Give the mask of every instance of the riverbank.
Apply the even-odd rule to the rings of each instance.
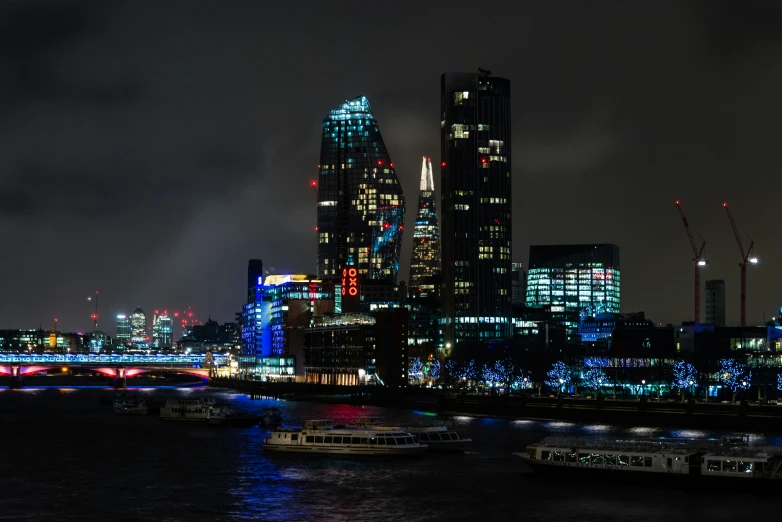
[[[733,404],[636,400],[590,399],[515,396],[505,397],[454,394],[441,390],[413,388],[390,388],[363,386],[348,387],[297,383],[283,383],[248,381],[232,379],[212,379],[209,386],[229,388],[245,393],[252,399],[268,398],[295,401],[315,401],[334,404],[365,405],[399,407],[453,416],[464,415],[485,416],[524,420],[539,420],[607,424],[622,426],[648,426],[706,430],[761,431],[767,433],[782,433],[782,405],[756,405],[745,402]]]

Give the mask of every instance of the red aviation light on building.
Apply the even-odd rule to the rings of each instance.
[[[481,161],[484,165],[487,161],[486,158],[482,158]]]
[[[175,312],[174,315],[174,317],[179,317],[179,313],[177,312]]]
[[[317,231],[319,230],[319,227],[315,226],[317,227],[314,227],[314,230]]]
[[[378,165],[382,165],[384,163],[380,160],[378,160]]]
[[[394,164],[392,163],[390,163],[390,167],[393,168],[394,168]]]
[[[446,166],[446,162],[442,162],[441,165],[441,167],[445,167]]]
[[[390,228],[390,224],[386,223],[385,222],[384,227],[385,229],[389,229]]]
[[[316,186],[317,188],[317,182],[313,180],[312,182],[311,180],[311,187],[315,188]]]

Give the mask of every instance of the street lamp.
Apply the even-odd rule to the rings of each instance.
[[[644,380],[642,380],[642,395],[645,395],[645,389],[646,381]]]

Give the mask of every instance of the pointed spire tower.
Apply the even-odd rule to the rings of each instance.
[[[431,159],[424,156],[422,166],[418,210],[413,235],[413,248],[410,272],[410,294],[413,299],[437,298],[441,265],[440,234],[436,206]]]

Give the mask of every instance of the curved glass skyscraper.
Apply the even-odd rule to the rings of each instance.
[[[325,279],[337,279],[342,266],[356,265],[361,278],[396,281],[405,213],[405,201],[395,170],[366,97],[362,96],[346,102],[330,112],[323,122],[322,144],[319,170],[317,223],[318,229],[318,276]]]

